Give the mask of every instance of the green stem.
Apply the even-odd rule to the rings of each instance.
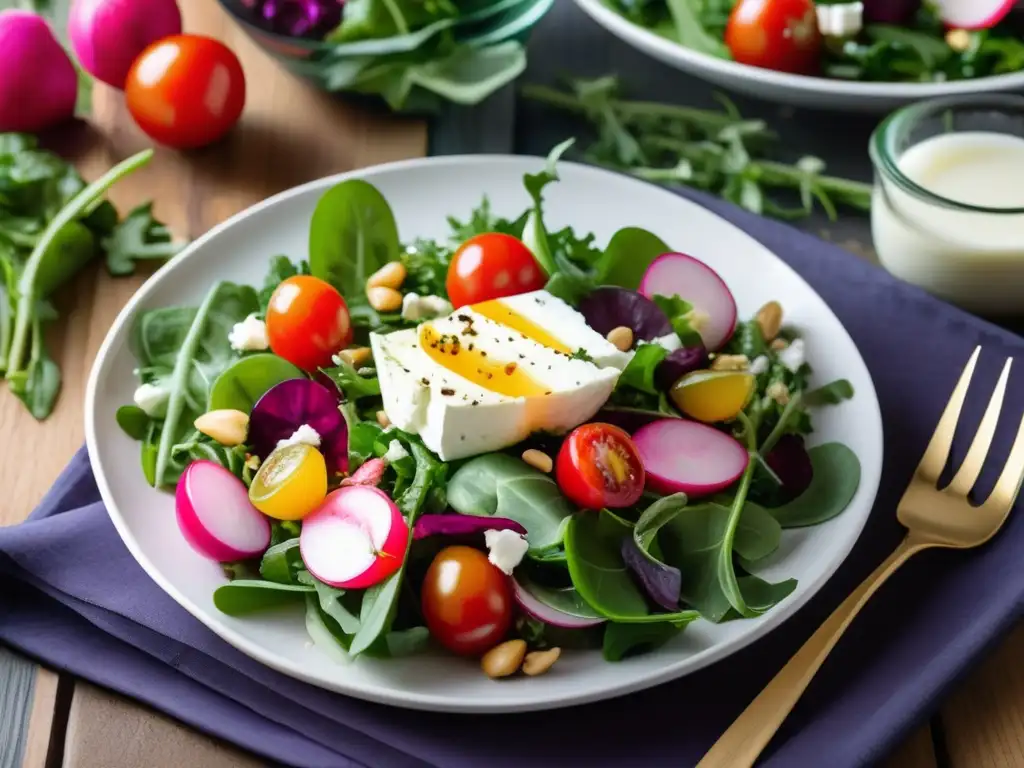
[[[722,544],[718,566],[718,575],[725,594],[731,605],[740,615],[748,618],[759,615],[747,606],[740,590],[733,563],[733,553],[735,536],[752,480],[752,476],[756,463],[754,456],[756,449],[756,429],[745,413],[741,412],[737,417],[744,427],[744,437],[748,453],[748,462],[733,500]]]
[[[759,452],[761,456],[766,455],[775,445],[785,432],[788,422],[801,403],[803,394],[800,390],[791,395],[790,399],[781,413],[778,421],[761,446]]]

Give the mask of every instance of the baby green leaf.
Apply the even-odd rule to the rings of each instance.
[[[861,468],[859,460],[854,452],[844,444],[833,442],[811,448],[808,452],[813,470],[812,482],[801,495],[782,506],[769,509],[769,513],[781,526],[786,528],[816,525],[837,516],[847,507],[855,494],[860,482]]]

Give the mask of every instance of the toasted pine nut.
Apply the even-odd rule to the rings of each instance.
[[[382,428],[387,429],[391,424],[390,420],[384,410],[380,410],[376,412],[376,420]]]
[[[368,278],[366,285],[368,289],[376,287],[384,287],[394,289],[400,288],[407,276],[407,271],[405,267],[401,262],[395,261],[386,264]]]
[[[339,352],[338,356],[355,368],[359,368],[365,365],[369,361],[371,354],[370,348],[366,347],[354,347]]]
[[[535,449],[528,449],[522,453],[521,457],[524,462],[536,469],[544,473],[550,473],[553,468],[553,461],[551,457],[542,451]]]
[[[608,341],[621,351],[628,351],[632,346],[634,338],[633,331],[628,327],[622,325],[611,330],[606,337]]]
[[[236,446],[245,442],[249,420],[249,416],[245,413],[234,409],[221,409],[208,412],[197,418],[194,422],[194,426],[198,431],[225,446]]]
[[[959,53],[966,51],[971,46],[972,40],[972,36],[970,32],[961,28],[955,28],[948,31],[945,36],[946,43],[950,48]]]
[[[490,650],[481,658],[481,668],[491,678],[507,677],[515,673],[523,662],[526,652],[526,642],[521,639],[505,641]]]
[[[746,355],[739,354],[739,355],[722,354],[716,356],[711,364],[711,370],[720,371],[746,371],[749,367],[749,360]]]
[[[787,386],[782,381],[776,381],[769,385],[765,393],[766,395],[780,405],[784,406],[788,404],[790,400],[790,393]]]
[[[782,319],[782,307],[777,301],[769,301],[759,310],[756,316],[756,321],[760,325],[765,341],[770,342],[775,339],[778,334],[781,327]]]
[[[534,676],[542,674],[546,672],[550,669],[560,656],[560,648],[556,647],[551,648],[543,651],[535,651],[526,655],[522,667],[523,673],[529,676]]]
[[[367,287],[367,295],[370,305],[376,310],[380,312],[394,312],[399,310],[402,306],[403,299],[401,294],[393,288],[381,286]]]
[[[774,351],[780,351],[787,348],[789,346],[789,342],[785,339],[781,338],[777,338],[771,341],[770,348]]]

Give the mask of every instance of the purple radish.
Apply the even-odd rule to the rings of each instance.
[[[191,462],[178,481],[175,497],[177,522],[185,538],[193,549],[203,556],[223,563],[248,559],[261,555],[270,546],[271,534],[270,522],[251,504],[245,484],[229,471],[218,464],[207,460],[199,460]]]
[[[397,506],[383,491],[369,485],[354,485],[340,488],[328,495],[322,504],[303,520],[299,543],[302,560],[311,574],[319,580],[333,587],[349,589],[364,589],[382,581],[397,571],[403,563],[409,542],[410,530]]]
[[[536,585],[522,577],[517,576],[512,582],[514,598],[522,610],[528,615],[537,620],[553,626],[570,629],[583,629],[605,623],[605,619],[597,615],[589,606],[582,602],[582,598],[572,589],[552,589]],[[563,607],[556,607],[550,603],[559,603]],[[539,594],[545,596],[546,600],[540,600]]]
[[[647,269],[642,279],[639,292],[649,298],[659,295],[670,297],[676,295],[688,302],[703,316],[701,324],[695,323],[694,328],[699,332],[708,351],[713,352],[721,348],[730,338],[735,328],[737,317],[737,307],[731,292],[717,272],[696,258],[680,253],[667,253],[657,258]]]
[[[1015,0],[936,0],[936,5],[940,16],[945,24],[950,27],[971,30],[989,29],[999,23],[1008,15],[1015,5]]]
[[[750,459],[747,451],[740,442],[729,435],[705,424],[681,419],[664,419],[643,426],[632,436],[646,471],[648,487],[663,494],[683,492],[694,498],[710,495],[733,484],[745,470]]]

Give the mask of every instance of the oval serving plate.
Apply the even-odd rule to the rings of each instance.
[[[728,656],[779,626],[823,585],[848,554],[866,522],[876,494],[882,463],[882,424],[876,394],[867,369],[853,341],[822,299],[791,269],[760,244],[716,215],[657,186],[594,167],[560,162],[561,181],[545,191],[547,224],[555,229],[569,224],[605,243],[616,229],[629,225],[649,229],[677,249],[695,255],[718,270],[735,294],[742,316],[750,316],[767,300],[776,299],[785,307],[787,319],[805,338],[817,384],[841,377],[851,380],[857,394],[852,400],[817,414],[814,442],[843,440],[862,460],[861,484],[851,504],[839,517],[817,527],[785,531],[781,547],[759,573],[770,579],[794,576],[800,583],[793,594],[761,618],[713,624],[700,620],[660,651],[615,663],[605,662],[598,651],[564,653],[557,674],[495,682],[482,675],[477,664],[438,652],[402,659],[349,661],[310,643],[300,608],[238,619],[222,615],[212,603],[214,589],[226,581],[219,566],[194,554],[176,528],[173,495],[147,486],[139,467],[139,447],[115,423],[116,408],[131,401],[135,385],[129,335],[135,316],[146,309],[198,301],[217,278],[261,284],[270,256],[281,253],[297,258],[306,256],[310,216],[321,193],[344,178],[362,177],[379,188],[394,209],[402,240],[447,235],[446,216],[464,217],[486,193],[498,215],[517,215],[530,204],[522,183],[523,174],[538,172],[542,158],[480,155],[403,161],[319,180],[277,195],[233,217],[199,239],[150,278],[117,317],[98,354],[89,381],[86,406],[86,439],[100,490],[112,520],[132,555],[169,595],[224,640],[255,659],[283,673],[347,695],[402,707],[455,712],[506,712],[557,708],[625,694],[677,678]]]

